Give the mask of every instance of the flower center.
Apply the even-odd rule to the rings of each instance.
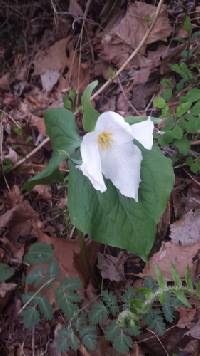
[[[98,135],[97,141],[100,146],[102,149],[106,149],[110,147],[112,142],[112,133],[108,132],[104,132],[106,131],[102,132],[102,133]]]

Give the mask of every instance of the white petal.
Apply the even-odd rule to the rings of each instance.
[[[148,120],[138,123],[131,125],[131,129],[133,137],[143,145],[144,147],[145,148],[149,150],[152,148],[153,144],[153,132],[154,126],[153,122],[149,119]]]
[[[114,145],[109,149],[100,151],[102,163],[102,169],[103,173],[106,178],[111,180],[114,185],[118,188],[121,194],[127,197],[133,198],[138,202],[138,192],[140,181],[140,167],[142,159],[142,154],[139,148],[131,142],[120,145]]]
[[[103,179],[101,164],[101,160],[98,148],[97,139],[97,135],[94,131],[85,135],[84,136],[81,145],[81,151],[82,163],[78,168],[82,171],[84,175],[88,177],[91,182],[93,186],[96,190],[100,190],[101,192],[105,192],[107,188]]]
[[[113,143],[121,144],[127,142],[129,142],[133,140],[133,138],[131,130],[131,126],[126,122],[125,121],[123,117],[117,113],[111,111],[107,111],[100,115],[97,121],[95,130],[100,133],[101,132],[109,132],[112,134],[113,138]]]

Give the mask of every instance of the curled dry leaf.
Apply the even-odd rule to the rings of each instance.
[[[170,237],[173,243],[177,244],[181,244],[183,246],[188,246],[192,245],[200,240],[200,209],[197,210],[193,212],[192,209],[188,212],[179,220],[170,225]]]
[[[120,252],[118,256],[116,257],[106,254],[98,253],[98,267],[100,271],[101,275],[103,279],[107,279],[111,281],[115,281],[118,282],[124,280],[124,265],[127,259],[127,255],[123,252]]]
[[[172,243],[172,242],[168,242],[163,244],[159,252],[155,253],[150,259],[146,265],[143,271],[142,276],[150,276],[154,279],[156,277],[155,270],[155,266],[158,265],[165,279],[169,281],[172,280],[171,274],[170,272],[172,264],[176,265],[177,270],[181,278],[184,278],[186,267],[188,266],[191,270],[193,272],[195,268],[195,264],[193,262],[194,257],[195,257],[200,249],[200,242],[197,243],[191,246],[180,246]]]

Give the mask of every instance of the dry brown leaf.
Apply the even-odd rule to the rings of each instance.
[[[126,14],[122,20],[113,28],[111,32],[119,37],[126,43],[134,49],[136,48],[143,38],[151,23],[155,15],[157,7],[143,2],[137,2],[137,1],[133,4],[131,3],[128,8]],[[171,34],[172,29],[167,15],[166,6],[162,6],[162,8],[157,21],[146,42],[146,44],[153,43],[157,41],[164,40]]]
[[[39,134],[44,135],[46,134],[46,130],[45,126],[44,119],[35,115],[31,114],[30,119],[31,126],[33,126],[37,127],[37,128],[39,132]]]
[[[52,198],[51,189],[51,187],[49,186],[42,185],[38,185],[34,187],[33,190],[34,192],[38,193],[38,194],[42,199],[49,200]]]
[[[45,92],[49,93],[54,87],[57,83],[60,77],[60,73],[59,70],[55,70],[49,69],[45,73],[41,74],[41,80],[42,86]]]
[[[116,24],[109,30],[110,24],[105,30],[105,35],[103,36],[102,43],[103,49],[102,54],[105,59],[112,62],[119,68],[129,56],[131,54],[132,50],[136,48],[143,38],[151,23],[156,11],[156,7],[152,5],[141,2],[135,2],[134,4],[130,3],[126,13],[124,17]],[[157,41],[164,40],[171,34],[172,29],[167,15],[166,7],[167,6],[163,5],[159,16],[157,21],[146,42],[146,45]],[[137,67],[141,55],[137,55],[131,63],[131,66]]]
[[[75,17],[83,17],[83,12],[80,6],[77,2],[76,0],[70,0],[69,4],[69,8],[68,9],[69,13]]]
[[[110,281],[114,281],[118,282],[124,280],[124,264],[127,260],[127,256],[124,252],[120,252],[118,256],[116,257],[106,254],[98,253],[98,267],[100,271],[101,275],[103,279],[109,279]]]
[[[51,46],[45,50],[40,50],[36,55],[33,62],[34,66],[34,74],[36,75],[40,75],[45,73],[46,71],[51,70],[56,70],[60,72],[62,72],[64,69],[67,63],[66,50],[66,46],[69,40],[69,38],[65,38],[58,41]]]
[[[9,159],[14,165],[18,160],[18,155],[17,153],[13,148],[9,147],[9,151],[7,155],[6,154],[4,158],[7,159]]]
[[[9,75],[9,73],[7,73],[3,75],[0,79],[0,89],[3,90],[8,91],[10,86]]]
[[[197,254],[200,249],[200,242],[197,243],[191,246],[182,246],[176,245],[171,242],[166,242],[168,243],[163,244],[159,252],[155,253],[150,259],[146,265],[143,271],[142,276],[151,276],[154,278],[156,277],[155,270],[155,266],[158,265],[165,279],[170,281],[172,279],[170,271],[172,264],[176,265],[177,270],[181,278],[184,278],[185,272],[187,265],[192,271],[194,268],[193,259]]]
[[[177,244],[181,244],[183,246],[188,246],[192,245],[196,243],[200,240],[200,210],[193,211],[191,210],[188,212],[179,220],[170,225],[170,237],[173,243]]]
[[[196,314],[196,309],[194,308],[190,308],[181,307],[177,308],[177,310],[179,313],[179,320],[176,326],[180,328],[190,328]]]
[[[6,293],[13,291],[15,288],[16,290],[17,284],[13,283],[6,283],[2,282],[1,284],[0,282],[0,298],[6,298],[4,297],[8,294]]]
[[[193,325],[190,329],[186,334],[187,335],[191,336],[196,339],[199,339],[200,341],[200,321],[196,322],[198,323],[193,323]]]

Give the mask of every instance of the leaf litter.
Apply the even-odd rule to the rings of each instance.
[[[87,84],[98,77],[101,82],[122,65],[142,38],[156,9],[154,2],[128,2],[125,7],[123,1],[111,12],[106,8],[108,13],[121,15],[101,19],[104,24],[102,31],[96,8],[91,5],[89,15],[85,23],[82,50],[80,46],[80,27],[85,8],[84,1],[69,1],[69,6],[64,9],[72,14],[65,18],[56,14],[50,16],[48,24],[44,27],[37,20],[35,28],[27,43],[28,53],[22,47],[18,49],[13,44],[10,58],[10,65],[1,70],[0,79],[1,102],[11,118],[4,116],[3,157],[10,160],[12,164],[29,153],[45,136],[43,116],[45,109],[51,106],[62,106],[64,96],[73,88],[77,92],[81,92]],[[198,269],[199,233],[199,203],[198,198],[199,186],[194,194],[186,187],[179,191],[178,196],[163,219],[163,224],[158,232],[158,241],[165,240],[161,247],[157,247],[142,273],[132,273],[130,268],[135,272],[135,263],[133,258],[129,264],[129,275],[126,274],[125,268],[127,256],[121,252],[116,256],[115,250],[105,254],[96,246],[91,247],[89,269],[81,259],[77,233],[70,224],[65,222],[62,216],[63,203],[59,208],[60,201],[66,202],[66,195],[61,188],[37,186],[32,193],[21,194],[24,181],[44,167],[51,154],[51,149],[48,145],[18,169],[17,174],[13,172],[6,175],[8,187],[2,177],[0,208],[1,249],[0,254],[1,261],[5,262],[16,268],[16,274],[7,282],[0,285],[0,293],[4,301],[0,303],[3,311],[7,310],[8,319],[5,330],[8,332],[2,336],[4,345],[9,333],[13,343],[14,332],[8,326],[8,322],[12,320],[13,308],[19,308],[19,300],[15,293],[16,287],[22,287],[22,273],[28,273],[24,270],[23,259],[24,253],[34,240],[45,241],[53,246],[62,272],[62,276],[80,276],[85,286],[92,289],[92,297],[96,293],[92,285],[94,274],[99,274],[96,282],[102,281],[112,286],[114,292],[117,284],[126,283],[130,275],[134,275],[134,281],[149,275],[153,277],[155,264],[159,265],[165,278],[171,282],[170,267],[174,262],[181,276],[184,276],[186,263],[191,267],[193,277],[196,278]],[[171,3],[168,7],[164,4],[160,17],[142,50],[120,76],[121,87],[117,80],[96,102],[100,111],[111,109],[120,111],[124,114],[131,115],[135,114],[135,109],[144,112],[150,100],[159,90],[160,76],[170,72],[170,64],[175,61],[179,61],[184,44],[169,45],[173,35],[171,16],[183,16],[183,8]],[[179,313],[178,328],[190,328],[190,336],[198,338],[199,322],[193,320],[196,310],[189,310],[187,316],[184,308]],[[47,329],[35,329],[35,341],[39,350],[42,343],[38,336],[43,335],[43,345],[49,341],[48,328],[55,331],[55,325],[49,325]],[[30,355],[31,335],[26,334],[25,354]],[[100,353],[112,352],[107,344],[99,347]],[[136,345],[132,354],[143,354],[143,345],[140,351]],[[12,346],[8,342],[5,354],[11,354]],[[182,200],[186,210],[179,208],[177,200]],[[24,335],[16,333],[17,337],[24,343]],[[6,47],[0,54],[5,61]],[[14,325],[20,329],[19,319]],[[176,213],[173,220],[172,209]],[[156,351],[161,355],[162,348]],[[155,355],[152,347],[150,354]],[[184,1],[185,7],[190,1]],[[55,302],[50,295],[51,303]],[[81,354],[88,352],[82,349]],[[176,32],[180,34],[180,26]],[[21,349],[17,345],[17,353]],[[98,273],[94,267],[99,267]],[[186,190],[188,195],[185,200]]]

